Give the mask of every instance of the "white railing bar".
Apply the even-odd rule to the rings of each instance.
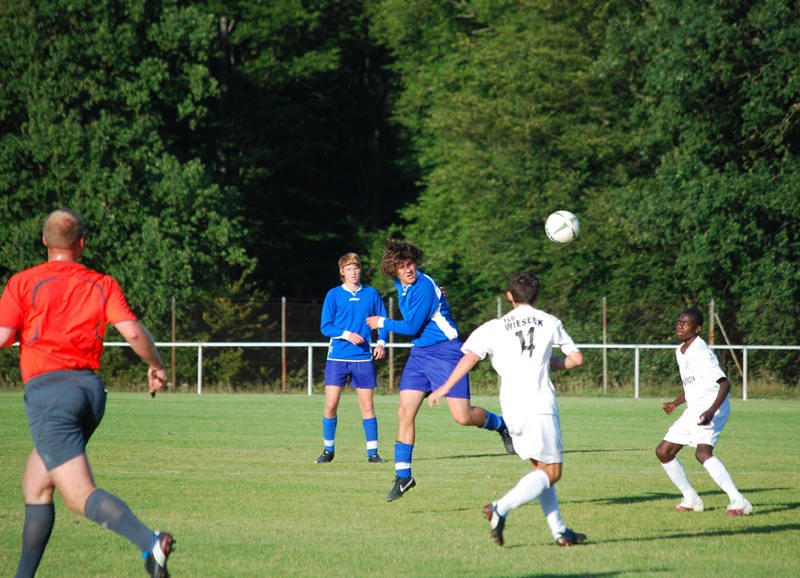
[[[239,347],[243,348],[254,347],[270,348],[281,347],[304,347],[308,349],[308,395],[312,395],[313,387],[313,347],[328,347],[330,342],[156,342],[157,347],[196,347],[198,351],[198,394],[202,394],[202,383],[203,347],[210,347],[220,348],[227,347]],[[675,349],[678,344],[611,344],[581,343],[576,345],[580,348],[587,349],[633,349],[635,354],[634,359],[634,386],[635,398],[639,399],[640,349]],[[800,350],[800,345],[711,345],[711,349],[728,350],[742,350],[743,358],[743,400],[747,400],[748,350]],[[412,347],[412,343],[387,343],[384,347],[401,349]],[[105,342],[103,346],[114,347],[131,347],[127,342]],[[370,345],[375,348],[376,343]]]

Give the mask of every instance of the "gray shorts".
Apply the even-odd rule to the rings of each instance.
[[[37,451],[49,471],[80,455],[85,454],[86,444],[101,421],[105,411],[106,393],[101,379],[90,370],[61,370],[44,373],[31,379],[26,383],[26,390],[24,398],[30,433]]]

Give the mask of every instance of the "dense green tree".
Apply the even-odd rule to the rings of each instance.
[[[714,297],[719,304],[740,310],[738,328],[728,328],[735,341],[754,343],[792,342],[797,333],[797,316],[789,302],[800,301],[798,223],[800,216],[800,126],[797,115],[800,98],[800,64],[795,56],[800,46],[797,3],[782,0],[682,2],[653,1],[639,19],[627,21],[612,38],[608,62],[629,74],[631,93],[638,95],[632,111],[635,139],[644,163],[654,167],[652,173],[633,183],[620,200],[631,227],[630,250],[652,255],[652,268],[671,271],[671,279],[656,277],[653,290],[678,295],[688,303],[706,303]]]
[[[383,3],[378,16],[380,37],[392,50],[404,84],[395,104],[395,118],[410,131],[414,153],[424,172],[424,189],[417,203],[407,206],[401,213],[407,224],[395,232],[426,249],[426,264],[439,281],[445,283],[454,299],[473,299],[494,296],[511,273],[528,267],[540,274],[550,308],[587,307],[596,312],[624,248],[624,239],[617,231],[618,215],[614,207],[614,192],[629,180],[630,146],[613,71],[600,80],[594,65],[603,47],[606,23],[617,8],[610,2],[585,2],[581,8],[535,0],[525,1],[413,4],[391,0]],[[578,240],[567,246],[550,243],[542,229],[548,213],[560,209],[569,209],[580,217],[584,229]],[[597,339],[601,327],[593,313],[594,330],[581,337]]]
[[[386,68],[387,52],[370,38],[370,19],[365,0],[284,0],[265,3],[242,0],[234,2],[209,2],[207,10],[215,14],[220,26],[219,57],[213,66],[222,90],[207,143],[207,162],[217,167],[219,182],[232,185],[242,192],[248,227],[252,232],[247,241],[248,250],[259,260],[253,278],[271,292],[298,297],[321,297],[338,279],[335,263],[344,252],[364,250],[364,237],[390,222],[397,208],[414,193],[413,181],[393,161],[397,138],[390,123],[387,100],[393,76]]]
[[[195,136],[220,93],[208,66],[216,33],[214,18],[175,0],[42,0],[5,0],[0,11],[0,227],[0,275],[5,281],[12,273],[42,261],[41,226],[47,212],[66,205],[82,214],[87,224],[87,247],[83,262],[118,278],[135,310],[156,320],[169,310],[169,298],[192,299],[235,281],[253,265],[242,246],[241,201],[235,189],[217,186],[196,153]]]

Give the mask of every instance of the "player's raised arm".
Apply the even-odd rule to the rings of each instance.
[[[150,365],[148,372],[149,391],[153,396],[157,390],[161,390],[168,380],[168,375],[154,341],[148,330],[138,321],[127,320],[114,324],[115,327],[129,344],[135,353],[144,361]]]

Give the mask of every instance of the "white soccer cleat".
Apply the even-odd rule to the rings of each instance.
[[[728,516],[740,516],[752,514],[753,506],[748,500],[744,500],[744,504],[740,504],[732,503],[728,505],[725,515]]]
[[[692,501],[685,498],[676,506],[675,510],[678,512],[685,512],[689,511],[700,512],[704,511],[704,503],[702,498],[698,497],[697,500]]]

